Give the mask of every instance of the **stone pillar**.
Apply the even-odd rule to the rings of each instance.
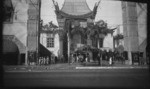
[[[128,51],[128,60],[127,64],[132,65],[132,56],[131,51]]]
[[[60,51],[60,56],[63,55],[63,40],[59,40],[60,42],[59,41],[60,49],[59,48]],[[60,39],[60,38],[59,37],[59,39]]]
[[[67,33],[68,41],[67,39],[68,43],[68,63],[70,63],[70,43],[71,43],[70,39],[69,32]]]
[[[115,49],[115,40],[113,35],[113,49]]]
[[[138,50],[138,45],[139,47],[138,43],[139,45],[138,38],[138,31],[137,18],[137,14],[136,3],[134,2],[122,2],[123,19],[123,23],[124,39],[124,46],[126,47],[124,47],[127,52],[128,50],[128,58],[129,58],[128,62],[129,60],[128,64],[131,65],[132,63],[132,56],[131,52],[139,51]]]
[[[98,50],[100,48],[99,39],[97,40],[97,44]]]
[[[28,65],[28,52],[27,54],[28,50],[26,47],[25,59],[25,65]]]
[[[40,21],[40,4],[41,4],[40,0],[31,0],[33,1],[29,1],[28,17],[27,24],[27,46],[28,50],[27,54],[31,52],[32,51],[36,53],[38,53],[39,46],[38,48],[39,44],[39,27],[40,23],[39,25]],[[36,63],[36,59],[34,59],[35,61]]]

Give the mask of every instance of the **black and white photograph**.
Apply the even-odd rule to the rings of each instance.
[[[149,69],[149,65],[150,49],[148,39],[148,11],[147,13],[148,4],[145,0],[142,2],[133,1],[111,0],[3,0],[2,13],[2,23],[1,48],[0,69],[2,72],[1,79],[2,77],[2,88],[18,88],[16,89],[25,88],[75,88],[110,88],[108,89],[117,88],[139,88],[146,89],[150,88]]]

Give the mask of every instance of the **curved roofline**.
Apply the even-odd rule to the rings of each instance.
[[[92,11],[89,7],[87,3],[87,0],[85,0],[86,2],[86,4],[89,10]]]
[[[62,11],[59,11],[60,13],[63,17],[72,18],[84,18],[93,17],[93,12],[92,11],[88,13],[81,15],[74,15],[68,14]]]
[[[61,8],[59,11],[62,11],[70,15],[73,15],[73,14],[70,14],[70,12],[68,13],[66,11],[64,11],[65,9],[64,8],[65,6],[69,4],[67,2],[72,0],[64,0],[64,2]],[[80,16],[80,15],[83,15],[92,12],[93,10],[90,9],[87,3],[87,1],[86,0],[84,0],[84,5],[88,11],[88,12],[79,15]],[[73,2],[71,2],[72,4]],[[76,0],[75,0],[76,1]],[[80,0],[79,0],[80,1]],[[76,3],[76,2],[75,2]]]
[[[64,6],[66,0],[64,0],[64,2],[62,8],[60,9],[61,11]]]

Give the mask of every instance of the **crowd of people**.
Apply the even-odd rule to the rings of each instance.
[[[96,52],[91,52],[93,56],[91,57],[88,52],[74,53],[71,54],[71,63],[78,62],[90,62],[91,58],[93,61],[98,61],[99,65],[102,65],[102,62],[103,60],[108,61],[109,65],[111,65],[115,63],[116,62],[122,62],[120,63],[125,64],[125,60],[128,60],[128,52],[126,51],[121,52],[109,50],[100,50]],[[136,52],[131,54],[132,56],[132,61],[133,65],[135,61],[137,63],[140,65],[146,65],[144,64],[149,63],[149,61],[143,58],[143,54],[140,52]]]
[[[71,63],[78,62],[85,62],[83,61],[88,62],[89,62],[89,58],[90,60],[89,55],[88,53],[72,53],[71,56]]]
[[[39,57],[38,61],[38,65],[48,65],[50,61],[50,59],[47,55],[47,57]]]
[[[121,64],[125,64],[125,60],[128,60],[127,53],[126,51],[125,51],[121,53],[117,52],[119,51],[114,51],[114,52],[110,50],[100,50],[96,52],[91,52],[92,56],[91,56],[89,52],[76,52],[71,54],[69,60],[69,61],[72,65],[72,63],[77,63],[90,62],[91,58],[94,61],[98,61],[99,65],[102,65],[102,60],[108,61],[108,62],[110,65],[114,64],[115,61],[119,61],[123,63]],[[44,65],[55,64],[59,62],[62,63],[64,63],[64,59],[65,59],[63,55],[59,57],[58,57],[53,54],[49,55],[51,56],[43,56],[39,57],[36,63],[38,65]],[[139,57],[139,55],[135,55],[137,56],[134,56],[132,60],[136,60],[136,59],[141,63],[139,64],[143,64],[146,63],[142,60],[144,60],[141,54]],[[34,64],[33,63],[34,60],[32,59],[36,58],[32,55],[30,55],[30,57],[29,57],[31,62],[30,63],[30,64]]]
[[[39,59],[37,61],[37,65],[44,65],[55,64],[59,62],[63,62],[63,58],[64,60],[63,56],[59,57],[59,58],[53,54],[49,55],[51,56],[45,56],[39,57]]]
[[[124,63],[126,58],[125,56],[126,56],[124,51],[124,53],[120,53],[116,51],[112,52],[110,49],[109,51],[103,50],[105,51],[99,50],[101,51],[95,52],[94,51],[93,55],[92,59],[95,61],[97,60],[99,63],[100,66],[102,62],[102,60],[104,60],[108,61],[110,65],[112,65],[114,61],[122,61],[120,62]],[[71,56],[71,63],[78,62],[89,62],[91,57],[90,56],[88,52],[84,52],[86,53],[72,53]]]

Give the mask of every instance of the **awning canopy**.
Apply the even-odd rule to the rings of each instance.
[[[19,52],[18,46],[13,42],[9,40],[4,39],[3,42],[3,46],[2,44],[3,49],[2,52],[5,53],[15,52]]]
[[[46,48],[41,44],[39,46],[40,49],[39,50],[40,56],[51,56],[52,53]]]
[[[144,52],[146,49],[147,43],[147,39],[146,39],[140,44],[139,49],[140,52]]]

